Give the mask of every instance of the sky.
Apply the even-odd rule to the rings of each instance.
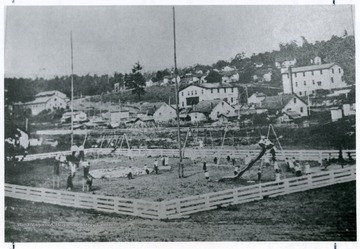
[[[70,31],[73,37],[74,73],[79,75],[94,74],[112,74],[116,72],[128,73],[138,60],[146,72],[174,67],[172,6],[49,6],[44,7],[34,6],[11,6],[6,8],[5,19],[5,77],[41,77],[50,78],[56,76],[71,74],[71,66]],[[176,6],[176,35],[178,68],[198,64],[212,64],[219,60],[229,60],[242,51],[248,56],[254,53],[270,51],[279,49],[279,43],[285,43],[294,40],[300,41],[302,35],[310,42],[330,39],[332,35],[342,36],[346,28],[349,35],[354,33],[351,5],[318,5],[306,6]]]

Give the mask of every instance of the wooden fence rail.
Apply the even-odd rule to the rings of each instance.
[[[135,216],[153,219],[172,219],[184,217],[190,214],[214,209],[230,205],[234,205],[262,199],[265,197],[273,197],[326,186],[356,180],[355,165],[347,168],[331,171],[326,171],[306,176],[294,178],[290,178],[275,182],[270,182],[241,187],[217,192],[177,199],[168,201],[156,202],[107,196],[95,195],[82,193],[23,186],[5,183],[5,196],[15,198],[32,201],[86,209],[92,209],[104,212],[109,212]]]
[[[191,149],[185,150],[185,156],[193,159],[198,158],[213,158],[211,157],[226,158],[229,154],[232,158],[245,157],[249,152],[253,158],[259,154],[259,150],[227,150],[205,149]],[[309,160],[317,161],[321,162],[323,158],[328,158],[331,153],[331,158],[338,158],[339,154],[339,150],[284,150],[283,155],[279,151],[276,156],[281,159],[285,159],[284,156],[290,158],[295,157],[295,159],[300,161]],[[114,152],[121,155],[144,156],[161,156],[178,157],[178,150],[174,149],[134,149],[130,150],[126,149],[119,149]],[[27,155],[24,159],[24,161],[31,161],[39,159],[52,158],[59,154],[64,154],[68,155],[72,153],[69,151],[63,151],[59,152],[54,152],[37,154]],[[98,153],[104,155],[109,154],[112,150],[112,148],[92,148],[84,150],[86,154]],[[342,153],[344,158],[347,158],[347,153],[350,153],[353,159],[356,160],[356,150],[343,150]]]

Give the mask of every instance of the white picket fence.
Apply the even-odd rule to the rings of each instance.
[[[185,149],[185,156],[193,159],[198,158],[211,158],[215,157],[222,158],[226,158],[228,155],[233,158],[245,157],[249,152],[253,158],[259,154],[259,150],[230,150],[208,149]],[[330,153],[332,158],[338,158],[339,154],[339,150],[284,150],[283,154],[279,152],[277,153],[277,157],[283,160],[287,157],[290,158],[295,157],[295,159],[300,161],[309,160],[317,161],[321,162],[323,158],[328,158]],[[145,156],[160,156],[179,157],[179,151],[175,149],[134,149],[130,150],[126,149],[118,149],[115,153],[120,155]],[[72,152],[68,151],[63,151],[61,152],[54,152],[37,154],[27,155],[24,159],[24,161],[32,161],[38,159],[42,159],[55,157],[56,155],[60,153],[68,155]],[[97,154],[97,153],[105,155],[110,153],[112,150],[112,148],[105,148],[101,149],[95,148],[86,149],[85,153],[88,154]],[[347,159],[347,154],[349,151],[354,161],[356,158],[356,150],[343,150],[342,153],[344,158]]]
[[[184,198],[167,201],[155,202],[115,197],[47,189],[30,187],[10,184],[5,183],[5,196],[15,198],[37,202],[47,203],[78,208],[91,209],[100,211],[116,213],[154,219],[173,219],[185,217],[190,214],[214,209],[230,205],[234,205],[263,199],[265,197],[273,197],[322,187],[339,183],[347,182],[356,180],[355,165],[347,168],[331,171],[326,171],[306,176],[286,179],[276,182],[270,182],[242,187],[211,193]]]

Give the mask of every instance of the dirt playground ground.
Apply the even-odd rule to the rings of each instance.
[[[211,180],[209,183],[205,178],[203,169],[203,161],[193,161],[189,159],[184,159],[185,171],[185,178],[179,180],[177,168],[178,158],[169,158],[170,170],[160,170],[158,175],[153,174],[136,176],[131,180],[124,177],[110,178],[94,179],[92,193],[109,196],[117,196],[127,198],[132,198],[157,201],[174,199],[224,190],[251,184],[257,184],[257,170],[261,162],[259,162],[243,175],[242,179],[237,181],[223,182],[217,182],[221,177],[233,175],[234,168],[231,163],[225,159],[221,159],[219,168],[210,159],[207,162]],[[7,167],[5,171],[5,182],[14,184],[37,187],[49,188],[53,188],[53,167],[56,162],[52,159],[47,159],[28,162],[22,162],[15,167]],[[143,168],[145,164],[152,169],[155,158],[140,157],[136,157],[131,160],[127,157],[121,156],[118,158],[104,158],[89,160],[91,164],[90,170],[104,169],[108,170],[122,167]],[[272,165],[263,168],[261,182],[275,181],[275,173]],[[83,170],[80,166],[73,180],[74,186],[73,191],[82,192]],[[60,189],[66,190],[66,181],[69,171],[67,168],[62,168],[60,178]],[[295,177],[293,173],[287,171],[285,163],[280,161],[281,173],[281,178]],[[313,172],[318,172],[320,168],[317,162],[310,162]],[[243,159],[236,158],[237,162],[244,168]],[[333,169],[340,168],[337,165],[333,165],[328,168]]]

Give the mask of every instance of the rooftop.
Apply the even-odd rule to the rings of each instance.
[[[195,106],[191,112],[197,112],[209,114],[213,109],[216,106],[223,101],[219,99],[214,99],[216,100],[204,100],[200,102]]]
[[[326,69],[330,68],[336,64],[334,63],[326,63],[328,64],[313,65],[301,67],[296,67],[292,68],[292,73],[303,72],[308,71],[312,71],[317,70]],[[281,73],[284,74],[288,73],[288,70],[286,70]]]

